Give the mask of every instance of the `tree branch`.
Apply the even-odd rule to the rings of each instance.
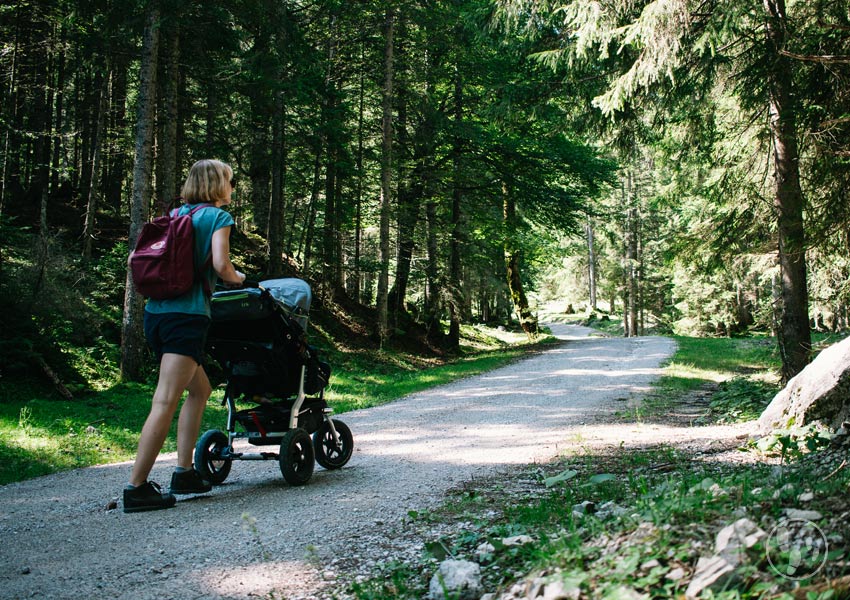
[[[798,60],[812,62],[817,62],[825,64],[832,64],[845,63],[850,64],[850,56],[830,55],[803,55],[794,53],[784,50],[779,53],[784,56]]]

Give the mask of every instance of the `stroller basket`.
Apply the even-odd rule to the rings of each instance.
[[[291,407],[288,403],[282,402],[267,404],[262,404],[254,408],[242,410],[235,413],[235,418],[242,426],[248,434],[248,442],[254,445],[276,445],[281,443],[282,437],[289,427]],[[325,404],[317,399],[307,399],[299,412],[299,425],[307,431],[315,431],[321,426]]]

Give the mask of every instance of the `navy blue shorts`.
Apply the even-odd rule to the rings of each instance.
[[[144,328],[147,342],[160,361],[163,354],[170,353],[193,357],[199,365],[203,364],[204,351],[207,335],[211,321],[207,316],[176,313],[167,313],[157,314],[144,311]]]

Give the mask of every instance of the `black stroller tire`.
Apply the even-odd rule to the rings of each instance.
[[[226,459],[220,458],[221,451],[228,448],[229,442],[228,436],[220,430],[209,430],[202,435],[195,447],[194,460],[195,467],[205,479],[216,485],[223,483],[229,474],[232,466],[232,459]]]
[[[338,436],[339,441],[335,444],[333,434],[327,421],[323,421],[321,427],[313,434],[313,444],[316,462],[325,469],[332,470],[341,468],[350,460],[353,450],[353,436],[348,426],[339,420],[334,419],[333,424]]]
[[[310,436],[303,428],[296,428],[286,432],[282,439],[280,447],[279,460],[280,469],[284,478],[290,485],[297,486],[306,484],[312,476],[314,468],[314,450]]]

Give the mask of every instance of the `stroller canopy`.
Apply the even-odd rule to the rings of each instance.
[[[293,318],[301,325],[302,329],[306,331],[308,317],[311,301],[311,290],[309,285],[306,281],[296,278],[283,278],[260,281],[260,286],[268,291],[272,298]]]

